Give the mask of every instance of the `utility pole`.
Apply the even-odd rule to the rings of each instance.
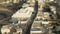
[[[26,29],[23,29],[23,30],[22,34],[30,34],[31,27],[33,23],[35,18],[36,18],[38,11],[38,1],[35,0],[34,12],[32,12],[32,14],[28,21],[27,20]]]

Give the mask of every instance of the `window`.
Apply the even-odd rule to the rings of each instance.
[[[54,19],[52,15],[49,15],[51,19]]]

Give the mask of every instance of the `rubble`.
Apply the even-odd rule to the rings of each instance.
[[[13,23],[9,24],[9,25],[2,26],[1,31],[2,34],[24,34],[25,33],[26,34],[27,32],[26,30],[28,30],[29,34],[54,34],[56,32],[54,31],[56,27],[55,27],[55,25],[54,26],[52,26],[52,23],[56,23],[58,21],[55,22],[51,20],[57,20],[57,15],[56,15],[57,11],[56,11],[56,6],[49,5],[48,3],[50,3],[50,2],[55,2],[54,0],[47,0],[47,1],[46,0],[29,0],[27,2],[22,4],[22,8],[17,11],[11,17],[10,21]],[[36,8],[35,3],[36,1],[38,1],[38,7]],[[59,30],[60,31],[60,29],[58,28],[58,26],[57,26],[57,30]],[[30,33],[28,28],[31,28]],[[34,11],[36,10],[36,14],[35,13]],[[14,1],[14,4],[16,1]],[[31,27],[28,27],[30,25]],[[34,16],[36,16],[36,18]],[[35,18],[33,19],[33,17]],[[26,33],[24,31],[26,31]],[[47,4],[48,4],[48,7]],[[26,30],[23,29],[26,29]],[[36,15],[36,14],[38,14]],[[32,24],[32,23],[34,23]],[[48,25],[50,25],[48,26]],[[46,4],[47,3],[47,4]],[[36,10],[37,9],[37,10]],[[31,25],[30,24],[31,24]],[[24,32],[24,33],[23,32]]]

